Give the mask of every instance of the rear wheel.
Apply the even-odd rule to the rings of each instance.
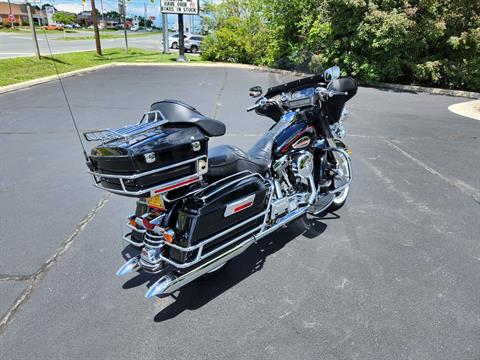
[[[198,51],[198,47],[196,45],[192,45],[190,49],[191,53],[197,53]]]
[[[173,42],[171,46],[173,49],[178,49],[178,43],[177,42]]]

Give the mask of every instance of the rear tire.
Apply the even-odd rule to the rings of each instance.
[[[197,53],[198,51],[198,47],[196,45],[192,45],[190,49],[190,52],[193,53]]]
[[[177,42],[173,42],[171,48],[174,49],[178,49],[178,43]]]

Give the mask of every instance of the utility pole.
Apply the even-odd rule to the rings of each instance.
[[[162,17],[163,37],[163,53],[165,54],[169,54],[169,42],[168,23],[168,14],[164,13],[162,13]]]
[[[144,28],[146,31],[147,27],[147,8],[146,1],[144,0]]]
[[[186,62],[187,60],[185,56],[184,37],[184,29],[183,14],[178,14],[179,40],[179,55],[176,61],[179,62]]]
[[[125,41],[125,51],[128,55],[128,42],[127,38],[126,19],[126,7],[125,0],[119,0],[119,12],[123,20],[124,37]]]
[[[34,48],[37,60],[38,59],[40,59],[40,54],[37,36],[36,33],[35,25],[34,24],[31,9],[31,7],[29,3],[26,3],[27,10],[29,21],[30,28],[32,33],[32,38],[34,46]]]
[[[102,17],[101,15],[103,26],[105,26],[104,9],[103,6],[103,0],[100,0],[101,6],[101,11]]]
[[[99,31],[98,26],[96,9],[95,4],[95,0],[91,0],[92,17],[93,21],[95,37],[96,49],[97,55],[101,56],[102,54],[101,48]]]

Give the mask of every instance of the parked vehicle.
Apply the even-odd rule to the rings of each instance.
[[[139,30],[139,26],[135,25],[131,27],[130,30],[131,31],[135,32]]]
[[[111,130],[103,130],[83,133],[87,140],[102,142],[92,150],[87,163],[97,187],[116,194],[138,198],[136,212],[127,218],[128,232],[122,238],[129,244],[122,254],[129,260],[117,270],[117,275],[140,272],[163,275],[147,290],[146,297],[171,293],[203,275],[215,272],[254,243],[307,213],[317,214],[327,210],[337,210],[346,202],[352,177],[348,146],[341,140],[345,135],[344,121],[347,115],[345,103],[357,93],[357,82],[350,77],[340,77],[340,69],[334,66],[322,73],[272,87],[262,96],[263,90],[258,86],[250,88],[250,96],[260,99],[247,110],[272,119],[275,123],[248,152],[231,145],[224,145],[208,148],[209,138],[225,135],[225,125],[220,121],[206,117],[193,107],[177,100],[165,100],[154,103],[138,124]]]
[[[186,33],[184,35],[184,46],[186,51],[191,51],[192,53],[196,53],[200,51],[201,47],[201,43],[203,39],[203,36],[194,34]],[[178,49],[179,47],[179,33],[175,33],[169,36],[169,47],[173,49]]]
[[[150,27],[148,27],[144,30],[147,32],[151,32],[154,30]]]
[[[184,41],[185,50],[190,52],[195,53],[199,52],[201,49],[201,43],[204,37],[200,35],[190,34],[188,35],[187,35]]]
[[[176,49],[180,48],[179,47],[179,33],[175,33],[169,36],[169,48]],[[184,40],[187,36],[187,34],[184,34]]]
[[[58,24],[54,25],[49,25],[45,26],[45,29],[48,30],[56,30],[63,31],[64,29],[64,27],[62,25]]]

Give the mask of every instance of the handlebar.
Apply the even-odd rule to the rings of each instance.
[[[326,88],[322,87],[317,87],[316,89],[315,87],[315,92],[321,100],[325,101],[329,98],[331,98],[335,96],[348,96],[348,92],[343,92],[334,90],[330,90]],[[268,104],[276,104],[280,106],[276,101],[268,99],[264,97],[263,96],[256,104],[252,106],[247,108],[246,111],[249,112],[255,110],[259,108],[264,107]]]
[[[254,110],[260,107],[264,107],[265,106],[271,101],[267,100],[269,99],[264,98],[260,99],[258,103],[252,106],[247,108],[246,111],[249,112]]]
[[[348,95],[348,92],[342,92],[333,90],[329,90],[325,88],[321,87],[317,87],[315,90],[315,91],[320,97],[324,99],[326,98],[330,98],[337,95],[346,96]]]

